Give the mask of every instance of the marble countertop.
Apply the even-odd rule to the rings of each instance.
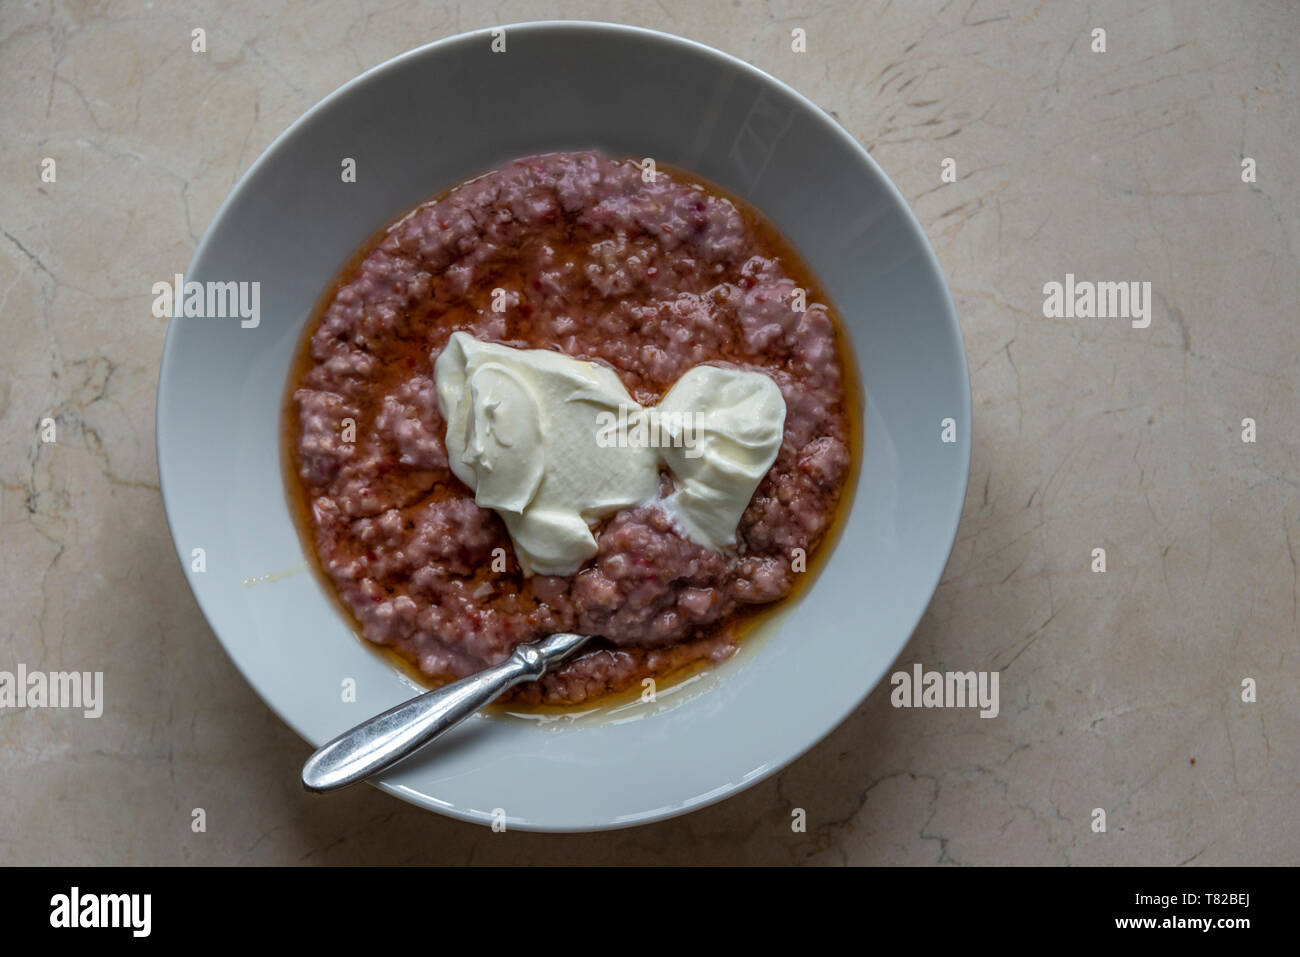
[[[293,3],[7,3],[0,7],[0,177],[0,583],[5,594],[0,669],[103,669],[113,708],[99,721],[60,709],[0,708],[0,863],[447,863],[1300,864],[1300,625],[1300,407],[1300,305],[1297,280],[1300,7],[1280,2],[1100,2],[730,3]],[[653,826],[595,835],[503,834],[429,814],[367,787],[324,798],[303,793],[296,772],[310,749],[264,705],[233,667],[201,617],[174,553],[160,501],[154,450],[154,394],[166,322],[150,315],[151,283],[183,270],[222,199],[261,151],[310,105],[358,73],[420,43],[478,27],[551,17],[617,20],[682,34],[732,53],[787,81],[835,116],[874,156],[916,211],[948,275],[968,348],[974,403],[973,463],[962,525],[936,597],[898,664],[999,671],[1002,714],[987,721],[966,710],[895,710],[884,684],[837,730],[783,773],[724,803]],[[1151,282],[1151,324],[1044,317],[1044,285],[1077,278]],[[206,30],[207,53],[191,52],[192,29]],[[791,52],[793,29],[806,30],[807,52]],[[44,419],[54,419],[58,441],[42,442]],[[792,809],[805,809],[806,830],[792,829]]]

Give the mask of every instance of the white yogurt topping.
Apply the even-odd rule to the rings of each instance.
[[[478,505],[496,510],[506,524],[524,574],[570,575],[598,551],[589,525],[620,508],[657,500],[689,538],[718,550],[734,544],[736,527],[759,482],[775,460],[783,435],[785,405],[779,389],[768,375],[701,365],[683,375],[654,410],[635,404],[613,369],[544,349],[525,350],[481,341],[457,331],[434,364],[438,398],[447,425],[446,442],[451,471],[475,491]],[[673,472],[675,491],[658,500],[661,463]]]
[[[673,474],[676,488],[662,503],[693,540],[717,549],[735,544],[736,527],[757,486],[772,465],[782,442],[786,405],[778,387],[771,378],[761,373],[710,366],[697,366],[687,371],[662,398],[657,411],[670,419],[675,412],[690,416],[694,428],[693,447],[663,446],[658,452]]]

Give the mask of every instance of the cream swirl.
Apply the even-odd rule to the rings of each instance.
[[[666,510],[687,537],[719,551],[734,544],[737,524],[759,482],[772,464],[781,445],[786,407],[778,386],[764,373],[700,365],[684,374],[653,410],[635,403],[613,369],[544,349],[525,350],[481,341],[457,331],[434,364],[438,398],[447,425],[446,442],[451,471],[474,490],[477,504],[495,510],[505,523],[524,574],[570,575],[598,551],[590,526],[602,517],[634,504],[652,503]],[[659,498],[661,464],[672,470],[675,490],[665,498]]]

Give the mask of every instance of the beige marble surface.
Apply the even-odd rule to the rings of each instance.
[[[1297,603],[1300,538],[1297,269],[1300,7],[1286,3],[1158,2],[640,3],[14,3],[0,5],[0,525],[0,669],[104,669],[110,707],[96,722],[59,710],[0,709],[0,863],[688,862],[807,863],[1300,863],[1300,656]],[[1002,715],[895,710],[879,688],[847,722],[784,773],[724,803],[660,825],[587,837],[498,833],[424,813],[370,788],[321,799],[303,794],[296,774],[309,749],[246,686],[199,615],[170,543],[158,492],[153,427],[155,383],[166,324],[149,313],[151,282],[183,270],[218,205],[255,157],[306,108],[355,74],[417,44],[466,29],[550,16],[617,20],[677,32],[733,53],[789,82],[835,115],[873,154],[916,210],[947,272],[965,333],[973,382],[975,440],[969,492],[957,543],[933,604],[900,661],[942,668],[1001,670]],[[1042,285],[1070,272],[1082,278],[1151,281],[1156,305],[1148,330],[1117,320],[1044,319]],[[41,444],[37,423],[55,417],[58,442]],[[208,53],[190,52],[191,28],[207,30]],[[807,30],[808,53],[790,53],[792,28]],[[191,808],[207,809],[207,833],[191,833]],[[1090,572],[1092,548],[1106,548],[1107,573]],[[1092,28],[1107,29],[1107,52],[1091,52]],[[40,181],[42,158],[57,160],[57,182]],[[807,833],[791,832],[794,806],[808,812]],[[944,157],[956,160],[957,182],[939,181]],[[1258,682],[1258,702],[1240,701],[1245,677]],[[1242,157],[1256,159],[1257,182],[1242,182]],[[1257,421],[1257,442],[1240,441],[1245,417]],[[1106,833],[1091,830],[1093,808],[1106,809]]]

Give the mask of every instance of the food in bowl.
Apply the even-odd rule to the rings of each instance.
[[[843,359],[843,335],[807,269],[755,211],[689,175],[587,152],[527,156],[418,206],[379,235],[341,274],[323,299],[291,378],[286,414],[287,457],[303,530],[324,575],[366,639],[395,651],[434,684],[466,676],[507,658],[516,646],[561,631],[598,635],[590,649],[511,695],[526,704],[576,704],[733,653],[756,612],[789,597],[833,532],[854,460],[857,434],[852,366]]]

